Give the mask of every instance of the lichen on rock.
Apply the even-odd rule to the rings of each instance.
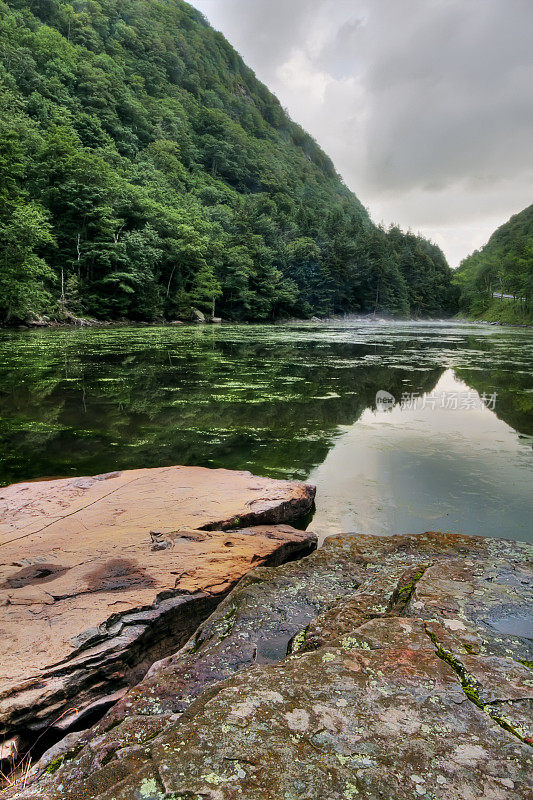
[[[530,640],[519,633],[531,595],[531,548],[521,543],[445,534],[388,537],[346,536],[330,538],[322,549],[300,561],[250,572],[180,651],[154,666],[145,680],[129,692],[85,738],[83,748],[52,775],[34,773],[26,790],[6,795],[21,800],[131,800],[149,785],[153,798],[232,800],[347,800],[412,800],[524,800],[531,785],[531,716],[532,688]],[[146,728],[137,747],[133,732]]]

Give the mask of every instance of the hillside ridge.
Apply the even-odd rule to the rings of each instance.
[[[0,187],[0,322],[17,322],[32,314],[48,314],[59,320],[86,314],[102,319],[148,320],[186,318],[193,307],[231,319],[271,320],[282,316],[383,311],[404,315],[427,316],[443,313],[453,306],[452,274],[438,246],[393,227],[387,231],[375,226],[361,203],[342,181],[329,158],[306,132],[294,122],[221,34],[213,30],[200,12],[181,0],[73,0],[0,0]]]
[[[520,324],[533,324],[533,204],[511,217],[507,222],[497,228],[483,247],[466,258],[457,270],[454,281],[460,290],[460,308],[475,318],[481,318],[487,321]]]

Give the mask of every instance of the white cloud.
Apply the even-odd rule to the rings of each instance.
[[[277,70],[278,80],[286,86],[289,91],[295,94],[304,93],[305,98],[319,104],[323,104],[327,87],[331,80],[327,73],[315,69],[308,55],[300,50],[295,50],[287,61],[279,66]]]
[[[533,179],[533,62],[529,37],[533,26],[533,2],[527,0],[298,0],[196,0],[192,1],[225,35],[298,122],[318,140],[346,181],[377,221],[396,222],[428,235],[443,247],[452,265],[485,242],[494,228],[531,202]]]

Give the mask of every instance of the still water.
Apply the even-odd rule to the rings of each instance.
[[[0,332],[0,484],[35,478],[92,474],[126,468],[180,463],[248,470],[273,477],[308,479],[317,485],[317,510],[311,526],[321,537],[343,531],[378,534],[443,530],[527,540],[533,540],[533,330],[458,323],[403,323],[351,320],[329,323],[261,326],[145,327]],[[397,403],[376,404],[377,392],[392,394]]]

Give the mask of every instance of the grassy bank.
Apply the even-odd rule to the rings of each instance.
[[[506,324],[533,325],[533,309],[517,301],[504,299],[494,299],[491,303],[477,313],[473,315],[474,319]]]

